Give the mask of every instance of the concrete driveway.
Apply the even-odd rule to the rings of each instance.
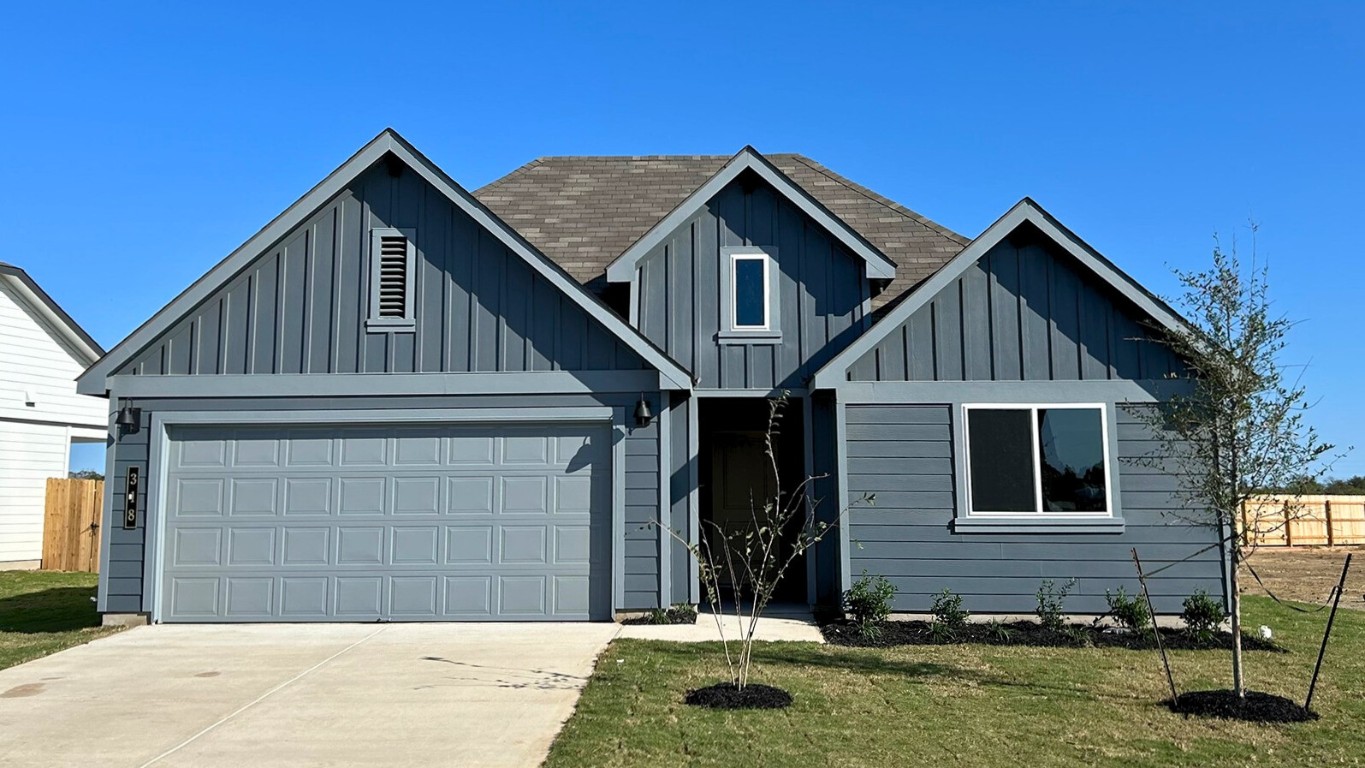
[[[352,765],[535,766],[542,761],[555,734],[571,713],[597,655],[621,628],[614,624],[374,624],[342,625],[160,626],[142,627],[0,672],[0,766],[348,766]]]

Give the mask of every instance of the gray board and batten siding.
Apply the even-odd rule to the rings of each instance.
[[[1169,377],[1183,370],[1179,360],[1157,340],[1142,298],[1122,289],[1122,280],[1105,279],[1032,221],[1011,220],[1022,212],[1049,227],[1047,215],[1027,200],[1001,221],[1010,228],[955,274],[941,274],[938,292],[887,316],[894,323],[877,330],[843,377],[830,365],[841,412],[842,477],[847,500],[875,493],[876,507],[852,510],[844,539],[844,586],[864,572],[886,575],[898,588],[897,611],[926,612],[933,594],[947,587],[963,595],[967,609],[983,613],[1030,613],[1042,580],[1079,580],[1065,608],[1076,613],[1104,613],[1106,589],[1138,588],[1130,551],[1135,546],[1149,568],[1172,566],[1150,581],[1158,612],[1179,612],[1181,600],[1199,588],[1222,595],[1225,564],[1213,529],[1192,525],[1175,467],[1158,457],[1162,445],[1139,412],[1180,384]],[[963,403],[1103,404],[1107,417],[1111,518],[1069,521],[1062,514],[1025,518],[966,517]]]
[[[306,410],[364,414],[367,429],[426,410],[482,412],[491,426],[514,414],[521,421],[558,410],[608,407],[621,448],[612,454],[612,506],[621,528],[612,539],[614,610],[658,607],[661,591],[661,540],[649,522],[661,516],[660,421],[641,428],[629,417],[642,393],[658,414],[664,405],[660,380],[678,379],[673,365],[618,319],[600,317],[596,300],[554,284],[562,276],[471,204],[459,205],[459,190],[397,137],[385,132],[322,184],[130,338],[127,346],[93,369],[86,387],[120,398],[134,397],[142,412],[142,429],[116,437],[109,459],[110,488],[123,487],[130,467],[138,467],[143,476],[140,519],[132,530],[116,525],[123,512],[121,493],[106,499],[108,564],[99,595],[100,609],[109,612],[151,612],[157,579],[146,531],[148,511],[157,526],[158,499],[147,498],[158,479],[151,462],[176,447],[154,445],[153,423],[193,413],[222,413],[223,424],[249,416],[262,428]],[[415,241],[411,329],[367,330],[371,229],[392,228],[410,232]],[[350,429],[345,416],[327,428]],[[251,243],[260,241],[260,252],[249,260]],[[297,221],[275,233],[279,221]],[[395,168],[396,154],[407,167]]]
[[[1143,314],[1091,275],[1035,229],[1025,226],[997,244],[849,367],[850,381],[934,381],[1157,380],[1179,371],[1179,362],[1166,346],[1157,341]]]
[[[417,173],[405,172],[395,178],[381,163],[351,182],[346,190],[151,343],[117,372],[124,374],[312,374],[638,370],[649,367],[639,356]],[[414,330],[382,332],[366,331],[371,273],[367,266],[371,229],[393,227],[415,232]]]
[[[805,388],[808,377],[868,326],[871,295],[864,261],[777,191],[757,177],[744,175],[727,185],[698,212],[665,237],[638,262],[633,312],[640,332],[694,374],[698,389],[764,390]],[[723,294],[724,249],[749,245],[767,251],[778,276],[777,329],[781,339],[720,338],[728,299]]]

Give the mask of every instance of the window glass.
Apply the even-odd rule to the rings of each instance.
[[[1037,416],[1043,512],[1106,512],[1106,479],[1101,411],[1087,408],[1045,409],[1037,410]]]
[[[738,328],[762,328],[767,326],[766,292],[765,279],[765,258],[739,258],[734,260],[733,288],[734,294],[734,325]]]
[[[969,409],[967,413],[972,512],[1037,512],[1032,428],[1030,409]]]

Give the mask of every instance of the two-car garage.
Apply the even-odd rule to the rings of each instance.
[[[164,434],[164,524],[153,536],[160,540],[156,603],[160,621],[588,620],[612,617],[612,429],[604,422],[559,423],[307,425],[167,425]]]

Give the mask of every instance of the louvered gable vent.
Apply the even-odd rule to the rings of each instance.
[[[371,232],[371,278],[369,324],[379,329],[399,330],[411,328],[413,317],[413,288],[415,243],[415,232],[409,229],[377,228]]]
[[[407,316],[408,239],[401,235],[379,235],[379,255],[378,316],[386,318],[402,318]]]

